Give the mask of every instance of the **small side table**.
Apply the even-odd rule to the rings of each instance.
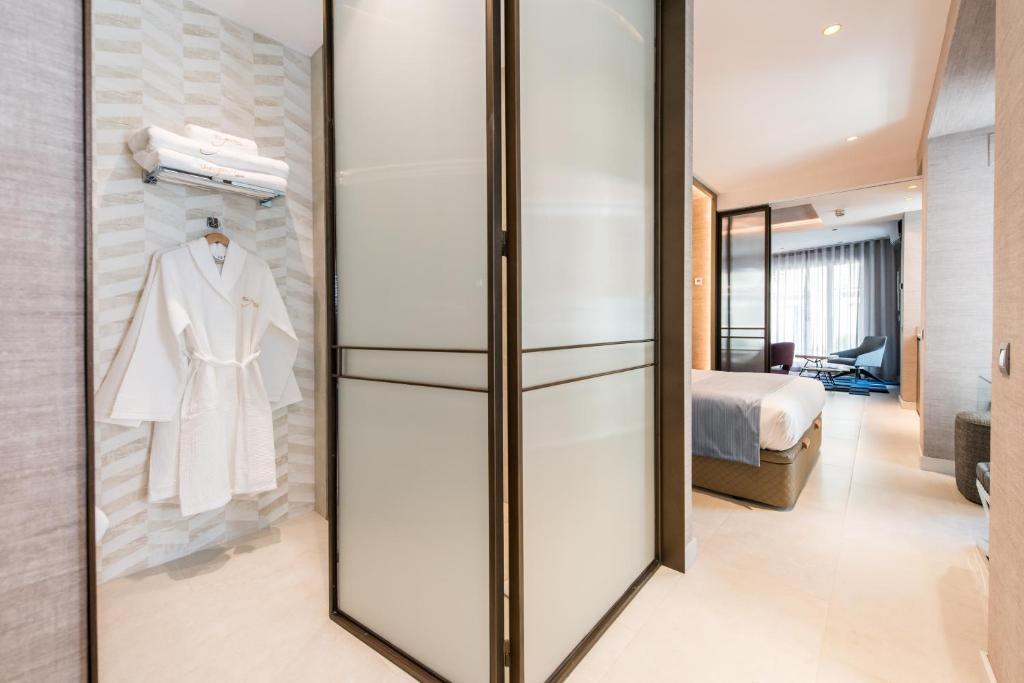
[[[804,359],[805,363],[801,368],[799,375],[803,376],[804,371],[816,373],[824,367],[824,363],[828,360],[828,356],[798,354],[796,357]],[[820,379],[819,374],[813,374],[812,376]]]

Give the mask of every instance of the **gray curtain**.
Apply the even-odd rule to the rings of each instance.
[[[856,347],[866,335],[883,335],[888,337],[883,367],[875,373],[886,381],[897,381],[899,372],[897,249],[887,238],[856,243],[833,245],[805,250],[779,253],[772,256],[772,341],[793,341],[798,353],[822,355]]]
[[[862,294],[858,314],[858,325],[862,336],[873,335],[884,335],[888,337],[883,364],[879,377],[887,381],[898,382],[900,366],[900,345],[898,311],[899,299],[897,273],[897,249],[887,238],[859,243],[851,246],[857,247],[861,261]]]

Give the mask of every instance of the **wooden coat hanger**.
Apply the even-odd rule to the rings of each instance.
[[[219,244],[224,245],[226,248],[230,243],[230,239],[223,233],[218,231],[220,228],[219,219],[215,217],[208,217],[206,225],[214,231],[204,235],[208,245]]]
[[[218,232],[212,232],[205,235],[205,239],[209,245],[216,244],[220,244],[226,246],[230,245],[230,239],[222,233]]]

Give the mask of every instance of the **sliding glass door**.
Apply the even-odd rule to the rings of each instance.
[[[497,113],[498,72],[495,3],[473,0],[380,3],[332,2],[333,110],[337,312],[337,413],[332,584],[333,618],[421,679],[471,682],[503,680],[503,583],[501,469],[500,204]]]
[[[510,155],[519,161],[509,184],[518,190],[510,206],[510,421],[512,680],[532,683],[565,673],[591,630],[655,560],[654,343],[654,211],[655,1],[518,0],[509,25],[517,28],[518,62],[505,60],[513,72],[509,92],[519,105],[509,118]]]
[[[763,372],[769,370],[770,356],[770,307],[769,294],[771,251],[771,208],[766,206],[719,212],[717,230],[718,275],[718,323],[717,366],[720,371]]]

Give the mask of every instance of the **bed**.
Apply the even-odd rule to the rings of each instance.
[[[693,484],[697,487],[774,507],[787,509],[794,506],[819,457],[822,434],[822,411],[825,401],[825,391],[820,382],[809,378],[765,373],[729,373],[694,369],[692,376],[693,413]]]

